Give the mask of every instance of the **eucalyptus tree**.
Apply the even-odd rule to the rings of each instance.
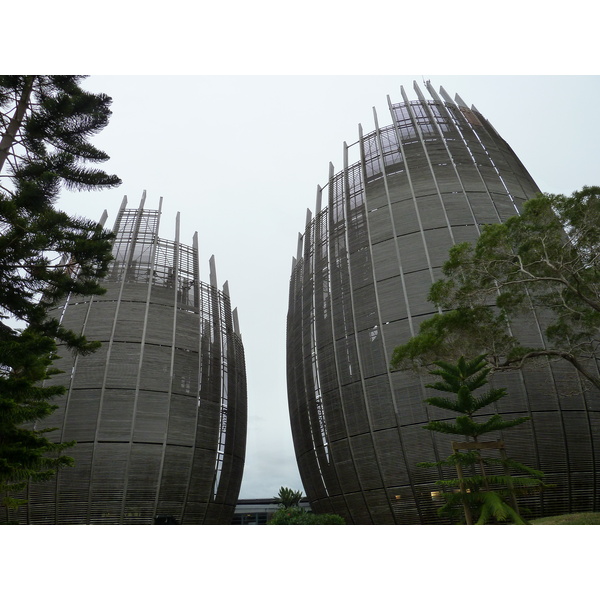
[[[469,356],[484,354],[495,369],[519,369],[525,362],[541,357],[558,358],[568,361],[594,386],[600,390],[599,364],[600,330],[600,186],[584,187],[570,195],[541,194],[525,203],[522,212],[502,223],[485,225],[475,244],[461,243],[451,248],[448,261],[443,266],[443,278],[432,285],[428,297],[441,312],[422,322],[418,335],[395,349],[391,362],[394,368],[426,367],[436,360],[455,360],[462,355]],[[538,347],[527,347],[521,344],[512,324],[515,318],[531,314],[535,310],[544,326],[546,345]]]

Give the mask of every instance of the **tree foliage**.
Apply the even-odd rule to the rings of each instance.
[[[45,435],[53,430],[33,428],[29,424],[41,421],[57,408],[49,402],[52,398],[65,392],[64,386],[42,386],[43,382],[57,372],[50,367],[55,356],[56,343],[48,336],[41,336],[28,329],[20,334],[13,332],[5,335],[0,344],[0,361],[3,371],[0,377],[0,494],[5,512],[0,517],[0,521],[10,522],[11,510],[16,509],[25,502],[14,495],[25,487],[28,481],[42,481],[52,478],[58,468],[72,465],[72,459],[60,453],[75,442],[57,443],[49,441]]]
[[[521,213],[500,224],[485,225],[476,244],[462,243],[453,247],[443,268],[444,277],[431,286],[429,298],[441,312],[421,324],[419,334],[393,351],[392,366],[396,368],[423,367],[438,359],[455,360],[462,355],[486,354],[491,365],[498,369],[519,368],[528,360],[542,356],[564,358],[600,390],[600,380],[597,376],[597,359],[600,340],[600,187],[585,187],[569,196],[541,194],[526,203]],[[530,316],[534,308],[545,330],[546,347],[526,347],[519,342],[519,332],[512,329],[516,317]]]
[[[342,525],[346,524],[344,519],[340,515],[326,513],[324,514],[316,514],[305,510],[296,506],[296,507],[285,508],[283,507],[274,513],[268,523],[270,525]]]
[[[61,187],[78,190],[110,188],[120,184],[119,178],[85,164],[106,161],[108,156],[90,144],[86,138],[104,129],[109,120],[111,99],[105,95],[86,92],[79,86],[80,76],[0,76],[0,318],[13,317],[45,334],[55,337],[76,349],[87,350],[85,339],[61,327],[57,319],[48,319],[48,310],[70,293],[87,294],[103,293],[98,280],[106,274],[111,256],[111,235],[92,221],[66,214],[55,207]]]
[[[481,436],[517,426],[527,421],[529,416],[506,420],[499,414],[494,414],[484,421],[474,414],[496,402],[506,395],[506,388],[491,388],[477,397],[473,392],[486,385],[491,368],[487,366],[486,356],[482,355],[470,361],[461,356],[456,364],[436,361],[438,368],[430,373],[442,379],[425,386],[450,395],[427,397],[424,402],[442,409],[459,413],[454,422],[442,421],[431,421],[423,428],[440,433],[471,438],[474,443],[466,445],[467,452],[454,452],[447,459],[432,463],[418,463],[424,467],[451,467],[457,470],[458,478],[437,481],[436,485],[453,490],[441,492],[445,503],[439,510],[439,514],[455,514],[457,509],[463,509],[467,523],[484,524],[492,520],[525,524],[516,501],[516,496],[540,491],[544,486],[542,479],[544,474],[507,457],[501,443],[492,443],[491,448],[500,449],[500,458],[483,456],[482,449],[486,448],[486,443],[480,443]],[[511,475],[510,470],[522,473],[519,477]]]
[[[279,505],[284,508],[298,507],[300,502],[302,498],[302,491],[295,491],[290,488],[284,487],[280,487],[278,495],[273,498],[278,501]]]
[[[49,311],[71,294],[100,294],[104,291],[99,282],[107,273],[111,255],[112,235],[93,221],[67,214],[55,207],[61,189],[88,190],[111,188],[121,183],[118,178],[88,164],[105,162],[109,156],[89,143],[88,138],[106,127],[110,114],[111,99],[107,95],[87,92],[80,87],[82,76],[0,76],[0,390],[3,416],[0,437],[0,486],[13,491],[29,478],[45,477],[57,467],[70,462],[64,458],[48,458],[48,452],[56,453],[65,447],[50,443],[39,429],[32,429],[31,424],[49,414],[54,408],[47,400],[63,391],[55,387],[43,387],[55,355],[57,340],[74,352],[85,353],[95,350],[99,344],[63,327],[58,319],[50,316]]]
[[[279,502],[279,509],[272,516],[268,523],[274,525],[326,525],[345,524],[344,520],[341,516],[332,514],[317,514],[307,511],[299,506],[302,496],[302,492],[297,490],[295,491],[288,487],[280,487],[278,495],[273,498]]]

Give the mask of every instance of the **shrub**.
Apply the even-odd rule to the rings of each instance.
[[[317,514],[305,511],[304,509],[296,507],[281,508],[274,513],[268,524],[273,525],[341,525],[345,524],[345,520],[341,516],[334,514]]]

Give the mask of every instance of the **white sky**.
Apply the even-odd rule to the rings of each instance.
[[[452,76],[424,73],[416,75],[374,76],[91,76],[85,84],[87,88],[113,97],[111,122],[93,141],[112,157],[103,167],[124,180],[119,189],[92,193],[63,194],[60,206],[67,211],[97,219],[106,207],[111,227],[124,194],[132,207],[138,206],[143,190],[147,191],[146,207],[157,208],[160,195],[164,197],[161,237],[173,240],[175,213],[181,212],[181,241],[190,245],[194,231],[199,233],[202,279],[208,282],[208,259],[215,254],[219,286],[228,279],[233,307],[237,306],[246,355],[249,409],[247,455],[240,498],[274,497],[281,485],[303,490],[295,461],[287,409],[285,333],[291,258],[296,252],[298,232],[304,229],[307,207],[314,211],[317,184],[326,185],[330,160],[338,172],[341,168],[343,142],[355,143],[360,122],[366,134],[374,128],[372,107],[376,107],[381,126],[390,123],[386,95],[394,102],[401,102],[400,86],[404,86],[410,99],[416,99],[412,84],[429,78],[437,89],[441,84],[452,97],[457,93],[470,105],[474,104],[510,144],[544,192],[569,193],[585,185],[598,184],[598,159],[600,155],[599,76]]]

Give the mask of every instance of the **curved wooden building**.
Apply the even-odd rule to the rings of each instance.
[[[60,471],[55,481],[29,486],[29,503],[19,510],[21,521],[36,524],[228,524],[232,521],[243,474],[246,436],[246,383],[244,353],[235,311],[231,310],[227,284],[218,290],[213,257],[210,261],[210,283],[200,282],[197,233],[191,247],[179,243],[179,215],[174,242],[158,238],[161,210],[144,209],[144,197],[139,208],[130,210],[124,201],[115,223],[114,262],[104,284],[108,291],[103,296],[70,298],[62,309],[62,324],[102,343],[101,349],[92,355],[73,359],[67,350],[55,365],[65,372],[52,380],[69,388],[66,395],[56,400],[60,408],[44,422],[44,427],[56,427],[55,440],[78,442],[68,453],[75,458],[75,467]]]
[[[415,466],[420,462],[440,460],[450,453],[449,438],[421,428],[428,420],[448,418],[448,413],[426,405],[424,382],[411,373],[389,371],[391,351],[417,333],[420,322],[435,313],[426,296],[436,278],[452,244],[476,240],[482,224],[505,221],[540,190],[516,155],[478,110],[426,84],[430,100],[415,83],[416,100],[409,100],[403,88],[401,104],[388,103],[392,124],[381,128],[375,114],[375,130],[344,149],[344,168],[336,174],[331,164],[329,182],[317,191],[316,215],[309,213],[292,267],[287,328],[287,360],[289,408],[296,455],[305,491],[315,512],[336,512],[354,524],[439,523],[432,494],[441,473]],[[600,397],[588,389],[568,365],[556,362],[525,371],[494,375],[494,386],[508,388],[509,394],[497,408],[509,417],[528,415],[533,420],[503,434],[510,456],[544,472],[555,489],[526,501],[535,515],[600,509],[596,474],[600,465]],[[537,315],[531,314],[515,327],[527,346],[543,345]]]

